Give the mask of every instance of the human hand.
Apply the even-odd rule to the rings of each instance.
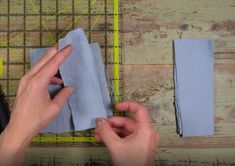
[[[35,65],[20,81],[20,82],[10,121],[10,126],[14,125],[15,130],[22,134],[24,134],[29,137],[33,137],[50,123],[56,116],[60,111],[62,107],[73,90],[73,88],[69,87],[64,88],[51,100],[48,90],[48,85],[50,82],[62,84],[62,80],[54,76],[58,71],[59,67],[65,59],[70,53],[72,49],[70,45],[65,48],[59,52],[57,52],[57,45],[53,46]]]
[[[152,165],[153,163],[156,147],[158,146],[160,139],[159,135],[153,128],[146,108],[136,103],[129,102],[119,103],[116,107],[118,111],[128,111],[135,114],[133,119],[126,117],[112,117],[107,120],[103,119],[97,119],[97,126],[95,132],[97,141],[103,141],[109,149],[114,165],[119,166],[139,166]]]
[[[61,90],[52,100],[48,92],[48,84],[51,82],[61,84],[62,80],[54,76],[58,72],[59,67],[66,58],[70,53],[72,49],[70,45],[58,52],[57,49],[57,45],[56,45],[50,49],[20,81],[15,102],[12,111],[10,120],[8,125],[4,131],[1,135],[0,140],[0,155],[4,161],[17,161],[16,158],[21,159],[24,152],[28,145],[31,141],[32,137],[36,135],[52,121],[60,111],[62,107],[65,103],[70,95],[73,91],[73,87],[66,87]],[[0,161],[0,165],[3,165]]]

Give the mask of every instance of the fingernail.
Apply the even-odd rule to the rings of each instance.
[[[98,126],[102,124],[102,118],[96,118],[96,126]]]
[[[73,45],[69,44],[67,45],[60,50],[60,52],[61,52],[69,47],[73,48],[72,47],[72,46]]]
[[[74,88],[72,87],[68,87],[71,93],[75,92],[74,91]]]
[[[69,44],[67,45],[62,49],[65,49],[69,47],[73,47],[71,46],[73,45]]]
[[[71,93],[73,93],[75,89],[72,87],[71,88]]]

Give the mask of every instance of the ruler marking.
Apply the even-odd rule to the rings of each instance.
[[[119,95],[120,91],[119,82],[119,64],[119,0],[115,0],[113,1],[114,19],[114,53],[113,57],[114,65],[114,94],[115,104],[119,102],[120,101],[120,97]]]
[[[94,142],[95,144],[96,140],[94,137],[81,137],[83,136],[77,137],[72,137],[60,136],[54,137],[56,136],[45,136],[41,137],[37,136],[33,138],[32,141],[35,142],[45,142],[43,143],[52,142],[54,143],[59,142],[92,142],[92,143]]]

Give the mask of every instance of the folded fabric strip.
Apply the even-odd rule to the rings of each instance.
[[[97,74],[96,67],[93,54],[87,39],[83,30],[81,29],[77,29],[68,33],[64,39],[59,40],[59,50],[60,50],[69,44],[73,45],[73,50],[70,56],[64,62],[60,67],[60,73],[63,80],[65,86],[71,86],[75,88],[75,92],[70,96],[68,101],[71,108],[74,125],[76,130],[84,130],[89,128],[93,128],[96,126],[95,121],[97,117],[107,118],[105,107],[103,101],[102,94],[100,90],[99,80]]]
[[[60,73],[65,86],[72,86],[75,90],[73,94],[69,98],[67,103],[64,107],[62,111],[57,117],[43,132],[48,132],[59,133],[72,130],[77,130],[77,131],[89,129],[95,127],[95,119],[98,117],[102,117],[107,118],[107,116],[112,116],[112,107],[111,100],[109,94],[108,85],[104,65],[102,60],[100,48],[97,43],[89,45],[84,32],[82,29],[77,29],[68,33],[68,35],[63,39],[59,40],[59,50],[69,44],[73,45],[73,50],[71,54],[60,67]],[[30,60],[32,65],[39,60],[42,55],[46,52],[48,48],[43,48],[41,49],[34,49],[30,51]],[[61,85],[54,85],[50,84],[49,89],[50,95],[54,96],[62,87],[57,87]],[[66,117],[67,121],[61,120]],[[65,123],[69,126],[66,127],[62,127],[66,124]],[[62,114],[66,111],[66,115]],[[69,115],[71,115],[69,119]]]
[[[178,128],[177,129],[178,133],[184,137],[193,136],[206,136],[213,135],[214,131],[214,113],[213,90],[213,73],[214,69],[213,58],[213,41],[206,39],[178,39],[174,40],[175,58],[174,71],[175,93],[175,102],[177,121]]]
[[[94,43],[90,44],[92,52],[94,56],[95,65],[99,81],[100,89],[100,90],[102,94],[103,101],[104,107],[106,111],[107,116],[109,117],[113,115],[112,111],[113,109],[113,105],[111,101],[109,91],[107,90],[109,87],[108,82],[108,78],[105,69],[103,61],[101,54],[101,52],[100,47],[98,43]]]

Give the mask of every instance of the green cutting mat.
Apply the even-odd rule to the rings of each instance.
[[[115,63],[113,62],[114,46],[114,5],[113,0],[33,0],[13,0],[7,1],[0,1],[0,57],[3,61],[3,72],[0,81],[4,92],[11,107],[15,98],[18,85],[20,78],[30,69],[28,52],[32,48],[50,47],[59,39],[63,37],[71,30],[81,27],[84,29],[88,38],[89,42],[97,42],[100,44],[104,62],[107,68],[110,80],[113,80],[113,67]],[[90,131],[66,133],[60,136],[77,137],[93,137],[93,131]],[[65,142],[57,140],[57,141],[46,144],[39,142],[33,144],[35,145],[67,145],[75,145],[75,142]],[[119,15],[119,23],[121,23],[122,14],[120,10]],[[122,56],[120,52],[120,64],[122,64]],[[83,146],[91,143],[82,143]],[[119,3],[120,9],[122,5],[120,1]],[[81,142],[76,144],[80,146]],[[92,143],[92,145],[97,145],[96,143]],[[122,49],[120,45],[118,49]]]

